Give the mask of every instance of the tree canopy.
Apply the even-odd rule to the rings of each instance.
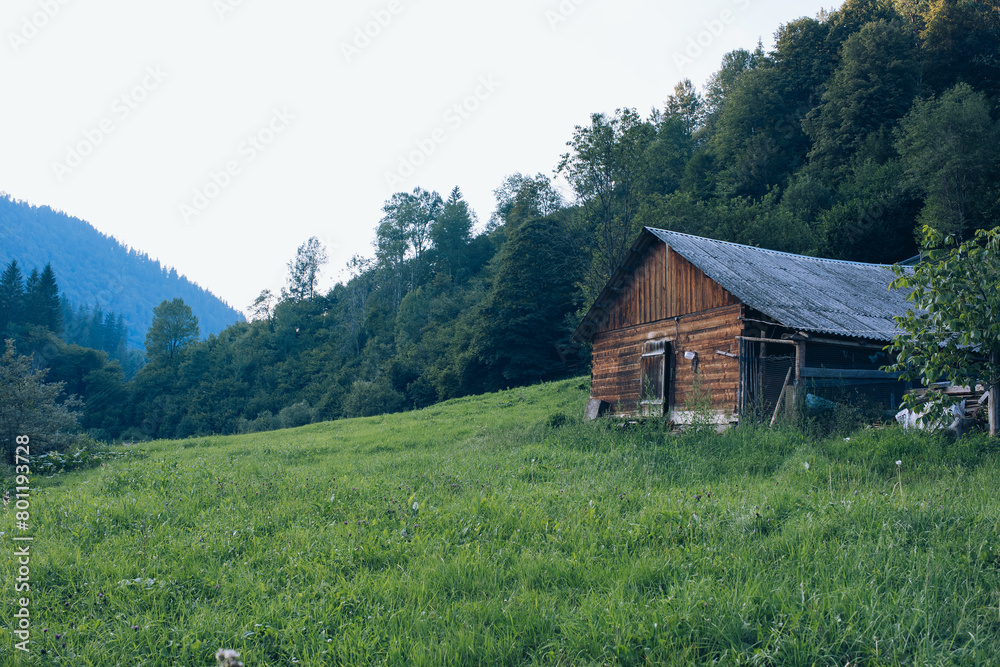
[[[976,231],[974,237],[960,244],[955,239],[927,226],[924,230],[925,258],[912,271],[896,266],[897,277],[891,287],[911,290],[908,298],[914,309],[896,320],[903,332],[890,346],[899,361],[889,369],[899,372],[902,380],[918,381],[925,386],[944,380],[960,386],[974,387],[981,383],[989,393],[990,434],[995,437],[998,433],[1000,408],[1000,294],[1000,228]],[[945,394],[927,392],[934,410],[929,414],[937,419],[950,400]],[[912,394],[907,397],[908,406],[915,407],[918,399]]]
[[[197,339],[199,335],[198,319],[192,313],[191,308],[184,303],[183,299],[176,298],[169,301],[163,301],[154,310],[153,321],[146,337],[146,354],[151,362],[171,363],[176,359],[180,350]]]
[[[80,406],[79,400],[62,396],[64,384],[59,382],[49,383],[45,381],[47,370],[32,370],[32,358],[16,354],[13,341],[8,339],[5,346],[5,352],[0,358],[0,446],[5,462],[13,464],[17,436],[29,436],[32,454],[39,454],[47,449],[63,446],[69,443],[77,431],[78,417],[71,409]]]

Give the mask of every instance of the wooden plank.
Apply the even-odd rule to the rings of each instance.
[[[886,347],[887,343],[880,344],[858,341],[852,341],[830,338],[818,337],[808,334],[801,334],[811,343],[816,343],[849,347],[870,349],[877,350],[882,350]]]
[[[794,340],[780,339],[766,338],[756,337],[738,336],[739,339],[768,344],[774,343],[777,344],[798,345],[798,342]]]
[[[790,381],[794,368],[790,367],[787,372],[776,403],[775,407],[769,426],[773,427],[775,424],[784,401],[784,397]]]
[[[806,378],[833,378],[856,379],[883,379],[889,381],[899,381],[899,375],[876,370],[820,368],[816,367],[803,367],[801,370],[801,377]]]

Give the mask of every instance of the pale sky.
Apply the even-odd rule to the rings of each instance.
[[[383,0],[325,3],[302,0],[5,0],[0,15],[0,85],[5,92],[0,139],[0,191],[83,218],[102,231],[174,268],[243,311],[263,288],[280,289],[297,246],[316,235],[329,250],[324,287],[332,286],[353,254],[369,255],[384,201],[395,192],[420,186],[446,196],[457,184],[484,224],[494,208],[493,192],[511,172],[552,174],[576,125],[589,123],[589,114],[633,106],[645,115],[662,104],[679,80],[689,77],[700,89],[728,50],[754,47],[759,38],[769,48],[778,25],[843,3],[808,0],[703,0],[699,2],[611,0]]]

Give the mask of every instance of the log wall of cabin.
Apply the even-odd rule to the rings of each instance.
[[[593,340],[591,397],[609,402],[617,412],[632,413],[638,411],[641,388],[640,365],[645,341],[666,339],[671,342],[671,350],[668,407],[675,411],[681,411],[690,406],[695,380],[695,364],[683,356],[686,351],[695,352],[703,391],[708,390],[712,409],[729,415],[736,411],[739,380],[739,359],[718,352],[737,355],[739,350],[736,341],[742,330],[741,304],[724,307],[598,334]]]
[[[668,359],[668,408],[682,411],[690,402],[695,379],[695,364],[683,357],[686,351],[697,352],[697,366],[704,389],[708,389],[713,409],[730,415],[736,409],[739,380],[738,358],[716,353],[739,354],[735,338],[742,334],[741,316],[743,307],[738,300],[700,270],[663,243],[653,243],[608,311],[608,315],[593,340],[591,396],[608,402],[623,412],[637,412],[641,389],[640,366],[645,341],[666,339],[671,342],[672,359]]]

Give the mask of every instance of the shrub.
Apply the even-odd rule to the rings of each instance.
[[[277,418],[280,428],[292,428],[308,424],[313,421],[314,411],[305,400],[300,402],[287,406],[280,411]]]
[[[350,391],[344,401],[344,416],[349,417],[363,417],[400,411],[404,404],[404,396],[390,386],[387,380],[381,379],[375,381],[358,380],[353,383]]]
[[[84,435],[77,438],[72,446],[64,451],[52,450],[31,458],[31,469],[34,474],[51,475],[98,466],[104,461],[117,459],[125,456],[126,452],[110,450],[107,444]]]

